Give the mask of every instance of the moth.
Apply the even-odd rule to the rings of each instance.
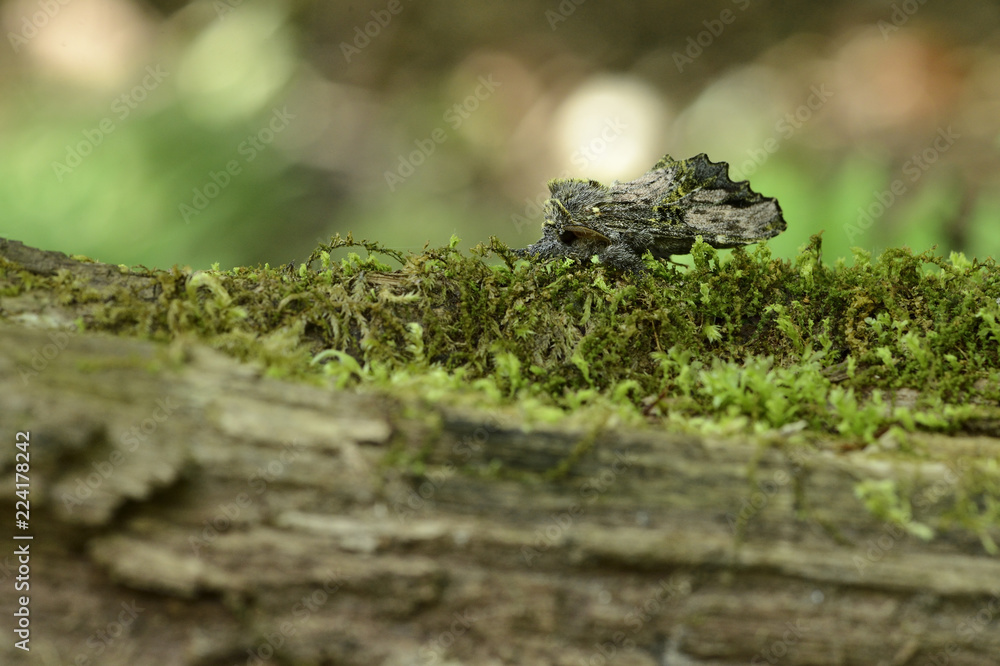
[[[734,182],[729,178],[727,162],[714,163],[703,153],[688,159],[677,161],[666,155],[649,171],[635,180],[608,186],[594,180],[578,179],[557,179],[549,182],[550,197],[544,205],[543,237],[535,243],[515,253],[543,259],[568,256],[586,260],[595,255],[601,263],[623,270],[643,271],[642,255],[648,250],[655,259],[689,253],[697,237],[715,248],[733,248],[774,237],[787,228],[777,199],[765,197],[753,191],[747,181]]]

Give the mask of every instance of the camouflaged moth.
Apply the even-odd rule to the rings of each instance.
[[[712,163],[704,153],[676,162],[667,154],[652,169],[636,180],[607,186],[593,180],[571,179],[549,181],[551,196],[544,206],[543,238],[528,247],[517,251],[518,255],[545,258],[569,256],[585,260],[595,255],[600,262],[624,270],[642,270],[644,266],[641,257],[647,249],[655,259],[689,253],[698,235],[714,248],[731,248],[771,238],[787,228],[776,199],[764,197],[752,190],[746,181],[734,182],[729,178],[727,162]]]

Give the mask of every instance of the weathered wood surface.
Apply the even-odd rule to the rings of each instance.
[[[1000,663],[1000,562],[964,529],[942,529],[927,543],[868,516],[852,489],[860,479],[893,478],[922,498],[913,519],[934,525],[955,501],[956,475],[975,461],[1000,457],[996,438],[926,436],[947,463],[900,462],[861,452],[806,450],[794,457],[761,441],[721,439],[604,427],[581,430],[523,426],[516,412],[416,410],[393,399],[277,381],[191,341],[168,345],[65,330],[72,311],[34,296],[0,299],[0,417],[6,525],[0,617],[7,617],[1,663],[220,665],[241,664],[981,664]],[[31,654],[13,648],[16,563],[13,540],[15,432],[31,432]],[[564,475],[546,475],[576,451],[579,455]]]

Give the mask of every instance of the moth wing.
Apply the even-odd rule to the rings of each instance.
[[[776,199],[763,196],[753,191],[747,181],[733,182],[728,175],[728,164],[724,162],[714,163],[703,153],[686,160],[675,161],[668,155],[658,162],[652,171],[663,170],[672,187],[655,209],[661,220],[671,225],[683,224],[690,236],[701,235],[706,243],[718,248],[734,247],[771,238],[786,229],[786,222]]]

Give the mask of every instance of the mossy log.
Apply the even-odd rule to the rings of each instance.
[[[611,423],[589,428],[523,426],[517,411],[417,407],[402,398],[278,380],[190,339],[167,343],[74,330],[70,325],[88,303],[68,303],[31,291],[0,299],[0,432],[7,443],[3,460],[7,534],[0,613],[8,626],[0,651],[2,663],[131,665],[332,664],[981,664],[1000,663],[1000,562],[983,543],[1000,536],[993,526],[977,535],[945,519],[958,503],[971,501],[958,481],[978,462],[1000,459],[1000,441],[993,436],[917,434],[942,455],[930,463],[825,446],[788,450],[767,437],[719,438],[624,428]],[[38,275],[66,274],[89,282],[96,296],[128,273],[3,241],[0,256]],[[859,480],[890,480],[916,498],[906,521],[878,521],[855,495]],[[30,528],[13,528],[16,441],[18,432],[30,433]],[[23,595],[30,595],[30,654],[15,647],[15,612]],[[30,546],[30,591],[15,591],[19,565],[14,548]],[[159,285],[152,279],[129,288],[154,294]],[[917,528],[935,525],[932,539]]]

